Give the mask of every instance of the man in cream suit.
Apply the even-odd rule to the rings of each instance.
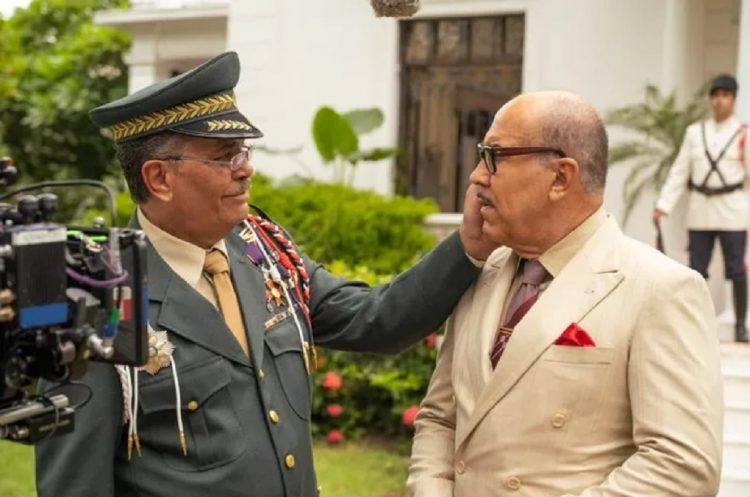
[[[474,193],[467,201],[481,204],[482,232],[502,246],[489,256],[479,280],[465,293],[450,320],[431,383],[418,415],[408,484],[416,497],[451,497],[521,496],[536,497],[713,497],[718,489],[721,464],[722,404],[718,346],[711,298],[702,276],[623,234],[612,216],[602,209],[607,162],[607,133],[593,106],[565,92],[539,92],[519,96],[501,108],[479,149],[481,159],[471,176]],[[518,307],[517,296],[526,293],[524,302]]]

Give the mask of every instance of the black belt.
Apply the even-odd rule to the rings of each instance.
[[[742,189],[744,185],[744,182],[741,182],[734,184],[714,188],[702,185],[697,185],[691,181],[688,184],[688,186],[691,191],[695,191],[702,194],[706,196],[712,196],[726,194]]]

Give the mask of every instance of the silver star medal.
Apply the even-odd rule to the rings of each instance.
[[[154,330],[149,324],[148,329],[148,343],[149,357],[147,363],[139,369],[147,372],[152,375],[155,375],[162,369],[170,366],[170,359],[176,347],[169,341],[167,331],[160,331]]]

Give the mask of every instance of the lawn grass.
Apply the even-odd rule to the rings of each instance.
[[[24,445],[16,444],[5,441],[0,441],[0,496],[5,497],[33,497],[36,495],[33,469],[33,448]]]
[[[318,482],[322,487],[321,497],[402,497],[406,495],[405,484],[408,460],[403,447],[395,447],[391,444],[349,443],[333,448],[327,446],[323,443],[316,443],[315,448],[315,456]],[[33,449],[26,446],[0,441],[0,497],[36,497],[33,473]]]

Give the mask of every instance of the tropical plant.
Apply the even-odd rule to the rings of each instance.
[[[374,162],[389,158],[397,154],[397,148],[376,148],[365,150],[359,148],[359,137],[375,130],[381,126],[384,120],[383,112],[379,108],[357,109],[341,114],[330,107],[324,106],[319,108],[314,117],[312,127],[312,134],[317,149],[324,163],[333,165],[333,180],[338,183],[349,184],[353,182],[356,167],[360,162],[367,161]]]
[[[645,100],[641,103],[624,106],[608,113],[606,119],[608,124],[622,127],[635,133],[634,137],[610,147],[609,160],[610,165],[622,164],[630,167],[623,188],[623,198],[625,209],[622,222],[626,223],[636,204],[645,191],[658,191],[666,180],[669,170],[679,151],[686,129],[690,124],[703,118],[706,112],[704,87],[683,107],[679,107],[674,91],[665,96],[655,85],[647,85],[645,91]]]
[[[60,179],[82,177],[99,179],[106,175],[118,173],[110,140],[102,135],[88,117],[89,109],[125,95],[127,88],[127,69],[122,57],[130,45],[130,36],[111,28],[97,25],[92,21],[96,10],[127,6],[129,0],[32,0],[26,9],[17,9],[9,19],[0,18],[0,155],[7,154],[13,157],[23,180]]]

